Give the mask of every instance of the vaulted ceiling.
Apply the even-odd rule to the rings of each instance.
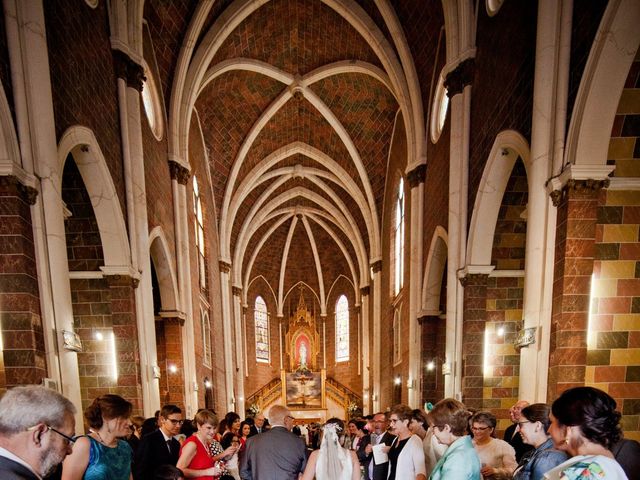
[[[221,258],[232,265],[232,283],[246,290],[254,278],[261,274],[272,286],[280,308],[288,290],[303,279],[316,291],[322,310],[332,283],[342,274],[353,284],[355,295],[369,282],[369,264],[381,258],[381,229],[389,154],[396,121],[403,122],[407,146],[405,166],[419,162],[424,153],[425,113],[437,55],[437,43],[442,22],[441,2],[372,0],[250,0],[204,2],[165,2],[156,0],[144,12],[151,28],[163,28],[154,34],[158,68],[172,79],[162,87],[173,119],[176,154],[187,154],[183,138],[190,118],[197,113],[209,154]]]

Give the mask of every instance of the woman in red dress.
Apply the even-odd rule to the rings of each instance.
[[[185,478],[189,478],[205,480],[213,480],[223,472],[221,466],[217,465],[210,453],[209,446],[213,439],[218,421],[217,416],[212,412],[208,410],[202,410],[196,414],[194,421],[198,430],[185,441],[181,448],[177,467],[183,471]]]

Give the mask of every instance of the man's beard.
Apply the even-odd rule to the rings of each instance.
[[[66,455],[65,453],[61,453],[54,450],[50,450],[42,453],[40,461],[40,475],[44,478],[48,476],[55,471],[56,467],[63,461]]]

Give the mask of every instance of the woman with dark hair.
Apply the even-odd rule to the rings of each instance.
[[[324,426],[320,449],[312,451],[301,479],[302,480],[351,480],[357,480],[361,478],[360,473],[360,465],[356,453],[341,446],[339,440],[340,433],[344,430],[344,425],[343,421],[337,418],[330,418]]]
[[[510,479],[517,465],[514,448],[508,443],[503,440],[495,438],[493,436],[497,422],[495,415],[489,412],[482,411],[474,414],[471,420],[471,428],[473,435],[473,444],[481,463],[481,472],[484,478],[503,479]]]
[[[609,449],[620,439],[621,431],[619,423],[621,416],[616,409],[616,401],[601,390],[591,387],[576,387],[565,391],[553,402],[549,432],[556,448],[567,452],[572,458],[545,473],[544,478],[552,480],[562,479],[605,478],[609,480],[626,480],[627,477]]]
[[[468,427],[469,412],[462,403],[452,398],[446,398],[437,403],[428,415],[429,422],[433,429],[434,435],[440,443],[448,447],[442,458],[437,462],[428,480],[481,480],[480,467],[480,462],[467,431]]]
[[[239,415],[235,412],[228,412],[222,421],[220,421],[215,438],[216,440],[221,441],[222,437],[228,432],[238,434],[239,432],[241,420]]]
[[[371,443],[371,436],[365,431],[366,421],[354,419],[349,421],[349,427],[354,433],[351,449],[355,451],[358,458],[361,464],[365,462],[367,455],[365,451],[366,446]]]
[[[220,443],[223,449],[234,448],[235,450],[232,456],[226,460],[226,469],[229,476],[236,480],[240,480],[239,469],[239,458],[238,460],[240,445],[240,440],[238,434],[228,432],[224,434],[222,439]]]
[[[520,418],[516,425],[516,432],[520,434],[525,444],[531,445],[535,448],[524,454],[514,474],[514,480],[541,480],[546,472],[565,461],[567,457],[566,453],[553,448],[553,441],[548,434],[550,423],[549,415],[550,407],[543,403],[536,403],[523,408],[520,413]]]
[[[95,399],[85,410],[84,415],[90,428],[90,434],[77,438],[74,444],[72,452],[64,462],[61,480],[128,480],[132,478],[131,473],[132,451],[128,443],[120,438],[125,438],[131,431],[131,423],[129,418],[132,410],[132,404],[118,395],[107,394]]]
[[[255,430],[255,426],[249,422],[243,421],[240,425],[239,435],[240,443],[240,452],[244,451],[247,439],[257,433]]]
[[[412,415],[412,411],[407,405],[397,405],[392,408],[389,416],[391,433],[397,436],[388,452],[389,462],[389,473],[387,478],[390,480],[427,480],[423,447],[421,439],[416,435],[412,434],[409,428],[409,423]]]

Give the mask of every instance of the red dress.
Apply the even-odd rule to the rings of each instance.
[[[184,442],[181,448],[180,454],[182,455],[182,451],[188,443],[194,443],[196,447],[196,453],[187,468],[195,470],[204,470],[214,466],[214,461],[207,450],[195,433]],[[192,477],[190,478],[205,480],[214,480],[214,477],[209,475],[202,475],[204,476]]]

